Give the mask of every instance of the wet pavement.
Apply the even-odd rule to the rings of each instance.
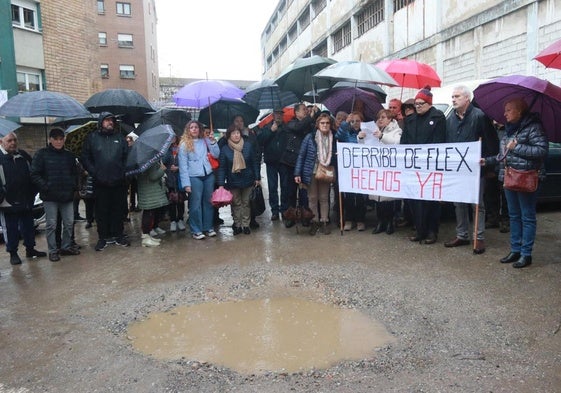
[[[87,230],[84,222],[76,225],[77,242],[84,245],[81,256],[65,257],[56,264],[44,259],[25,260],[22,266],[11,267],[6,254],[0,262],[0,392],[280,392],[293,391],[356,392],[489,391],[500,392],[561,392],[561,237],[559,233],[560,212],[553,209],[540,211],[533,266],[519,270],[497,262],[507,253],[508,236],[493,228],[487,231],[487,253],[473,256],[469,247],[445,248],[442,243],[453,237],[454,222],[444,221],[437,245],[421,245],[407,241],[408,229],[400,229],[392,235],[355,231],[310,237],[305,230],[285,229],[280,222],[270,222],[267,213],[258,219],[262,226],[250,235],[231,236],[231,229],[224,225],[216,238],[195,241],[186,233],[165,234],[160,248],[140,248],[140,213],[134,213],[127,229],[133,243],[129,249],[113,245],[99,253],[92,250],[96,240],[95,228]],[[223,362],[186,354],[161,360],[138,351],[129,328],[157,313],[168,312],[178,307],[290,298],[358,312],[385,327],[394,340],[368,351],[357,358],[350,357],[330,365],[304,366],[304,371],[280,370],[270,367],[240,370]],[[47,248],[43,232],[37,236],[39,250]],[[260,328],[273,329],[280,324],[273,320]]]

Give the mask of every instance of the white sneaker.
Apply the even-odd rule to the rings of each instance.
[[[160,243],[159,242],[155,242],[150,236],[149,234],[142,234],[142,246],[145,247],[155,247],[160,246]]]
[[[159,243],[157,244],[161,243],[162,240],[161,239],[150,236],[151,240],[154,242]]]
[[[173,221],[172,221],[170,225],[170,231],[172,232],[176,232],[177,230],[177,226],[178,226],[177,222]]]
[[[158,233],[153,229],[152,229],[149,234],[152,238],[157,237],[158,235]]]
[[[209,237],[213,237],[217,236],[217,233],[212,229],[210,230],[207,232],[206,231],[206,236]]]
[[[196,233],[192,235],[193,239],[200,240],[205,239],[206,236],[202,233]]]
[[[166,233],[167,232],[163,229],[159,227],[158,227],[154,228],[154,229],[158,235],[162,235]]]
[[[186,226],[183,220],[178,220],[177,225],[178,230],[183,231],[187,230],[186,229]]]

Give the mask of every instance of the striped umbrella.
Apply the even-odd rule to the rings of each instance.
[[[293,92],[289,91],[281,91],[279,86],[272,79],[264,79],[264,80],[256,82],[248,86],[246,90],[246,93],[243,98],[244,101],[256,109],[273,109],[282,108],[291,104],[298,102],[299,100]]]
[[[142,133],[134,143],[131,148],[127,157],[126,168],[126,176],[130,176],[137,175],[145,171],[158,161],[167,151],[176,135],[171,126],[166,124],[157,126]]]

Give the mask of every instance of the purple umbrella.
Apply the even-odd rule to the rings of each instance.
[[[352,112],[354,110],[361,110],[358,106],[360,101],[363,105],[362,111],[365,117],[365,121],[372,121],[376,119],[376,116],[379,110],[384,109],[374,93],[368,92],[359,88],[348,87],[346,88],[342,88],[334,89],[322,100],[322,104],[326,106],[334,115],[339,111],[344,111],[348,113]]]
[[[505,124],[506,120],[504,116],[504,104],[507,99],[517,98],[521,98],[525,100],[529,106],[531,112],[539,113],[541,118],[545,133],[550,142],[561,142],[561,101],[561,87],[556,86],[547,81],[531,76],[511,75],[494,79],[478,86],[474,91],[474,100],[479,107],[490,117],[501,124]]]
[[[228,99],[241,99],[244,95],[244,91],[229,82],[218,80],[201,80],[187,84],[182,88],[173,96],[175,103],[179,106],[196,108],[200,109],[209,106],[214,103],[223,98]]]

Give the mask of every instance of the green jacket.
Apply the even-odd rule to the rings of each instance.
[[[160,163],[158,162],[153,165],[146,171],[137,176],[138,190],[138,208],[145,210],[160,208],[169,204],[163,179],[165,171],[160,168]]]

